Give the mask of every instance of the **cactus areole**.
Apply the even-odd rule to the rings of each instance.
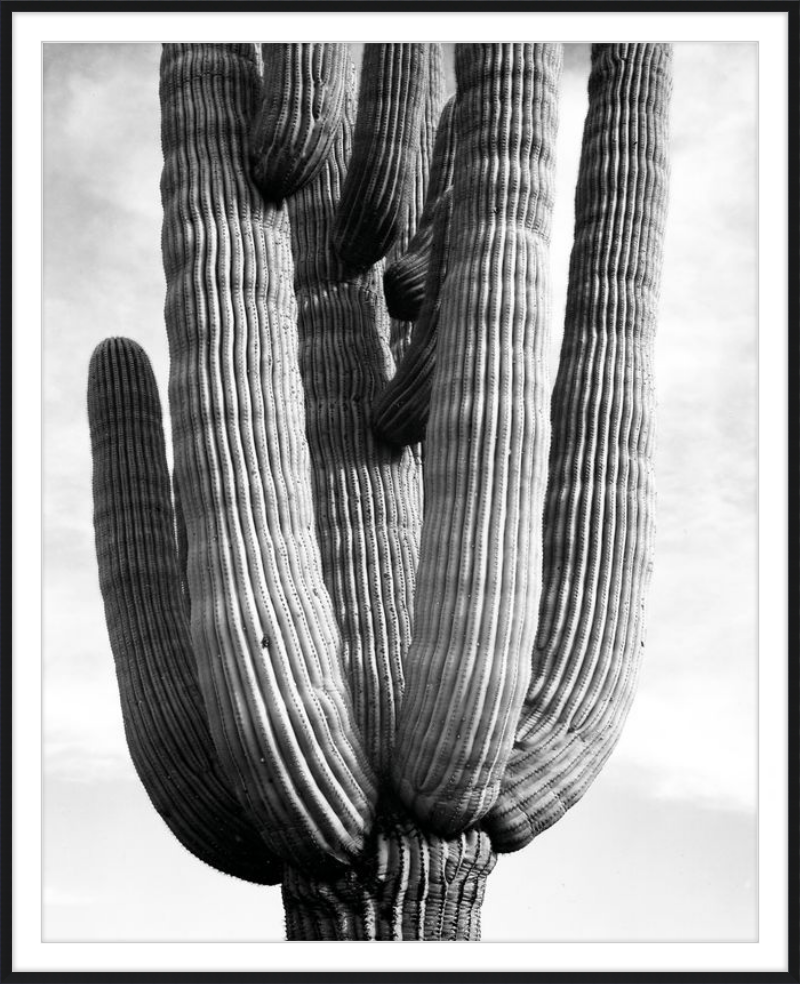
[[[658,43],[593,45],[563,346],[553,387],[546,359],[551,324],[549,251],[562,47],[556,44],[457,44],[456,94],[445,107],[439,44],[368,44],[359,92],[347,46],[338,44],[166,44],[161,59],[163,254],[170,363],[169,406],[176,466],[169,482],[158,392],[147,355],[127,338],[108,338],[92,355],[88,395],[98,567],[129,749],[152,803],[184,847],[221,872],[264,885],[281,884],[289,940],[477,940],[486,883],[500,853],[521,849],[579,800],[613,749],[633,698],[643,651],[646,599],[654,542],[654,343],[667,195],[671,49]]]

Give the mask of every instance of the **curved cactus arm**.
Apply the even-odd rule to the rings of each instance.
[[[432,249],[434,218],[439,200],[452,185],[453,167],[455,158],[454,123],[455,95],[445,105],[439,121],[431,162],[430,183],[419,225],[406,250],[387,266],[384,275],[384,289],[388,310],[394,318],[415,321],[420,315],[426,291],[426,280],[430,253]]]
[[[347,67],[350,63],[348,45],[341,43],[273,44],[261,45],[263,65],[263,97],[251,130],[251,150],[252,174],[256,184],[268,200],[279,201],[293,194],[315,177],[329,153],[341,120]]]
[[[281,867],[227,785],[212,742],[198,685],[182,601],[172,524],[172,510],[158,394],[150,364],[141,348],[129,340],[114,338],[100,344],[93,355],[89,371],[88,404],[93,460],[94,522],[99,573],[109,635],[114,656],[127,741],[133,763],[154,806],[181,843],[203,861],[228,874],[256,883],[273,884],[281,879]]]
[[[424,105],[416,152],[412,183],[401,217],[398,236],[387,253],[386,266],[387,271],[407,251],[412,240],[415,236],[423,216],[430,183],[433,178],[433,154],[438,125],[444,103],[445,87],[444,58],[441,43],[427,44],[428,55],[427,78]],[[391,318],[390,327],[390,346],[396,364],[400,363],[409,346],[413,327],[412,321],[392,310],[386,290],[386,271],[383,272],[384,293]]]
[[[428,419],[435,365],[436,331],[440,314],[442,288],[446,277],[451,246],[450,238],[453,204],[452,187],[439,199],[434,220],[430,263],[425,262],[428,269],[425,302],[419,319],[414,328],[410,346],[395,374],[384,389],[373,416],[373,427],[380,438],[390,444],[404,446],[423,441]]]
[[[365,44],[353,153],[337,211],[334,238],[337,251],[344,262],[365,270],[384,257],[399,233],[406,200],[412,190],[416,153],[427,85],[428,56],[425,44]]]
[[[192,603],[192,633],[198,657],[200,682],[217,751],[240,797],[285,860],[316,865],[329,857],[344,862],[360,852],[373,815],[376,790],[355,724],[340,661],[340,638],[323,578],[314,522],[302,386],[297,361],[296,312],[287,210],[265,204],[249,176],[247,137],[259,85],[254,48],[249,45],[169,45],[164,46],[161,68],[164,227],[163,242],[167,286],[166,317],[171,359],[170,393],[176,465],[189,538],[188,573]]]
[[[538,568],[549,434],[547,376],[549,252],[561,45],[457,45],[456,138],[459,150],[454,172],[451,263],[443,290],[438,332],[438,352],[426,441],[425,512],[420,551],[414,632],[408,658],[406,696],[401,710],[392,778],[403,802],[436,831],[448,835],[478,821],[497,797],[528,680],[540,586]]]
[[[370,428],[371,409],[394,368],[389,346],[389,324],[381,289],[381,264],[365,273],[344,265],[333,248],[333,221],[350,157],[355,98],[352,89],[346,102],[343,122],[329,158],[317,178],[288,201],[294,253],[301,372],[306,396],[306,428],[311,456],[317,531],[325,578],[342,635],[345,670],[353,696],[355,716],[375,771],[385,773],[391,752],[403,682],[403,662],[409,645],[420,526],[417,485],[421,477],[409,452],[398,455],[377,441]]]
[[[663,44],[594,45],[586,122],[576,201],[576,225],[561,362],[552,400],[554,431],[545,519],[544,585],[530,686],[500,797],[485,822],[499,851],[517,850],[553,823],[582,796],[616,744],[635,691],[644,640],[645,602],[652,564],[655,498],[653,468],[655,402],[652,365],[667,197],[668,107],[671,84],[671,50]]]

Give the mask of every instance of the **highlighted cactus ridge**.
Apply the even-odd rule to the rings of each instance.
[[[393,317],[414,322],[420,314],[425,294],[429,259],[432,246],[434,217],[439,200],[451,186],[455,156],[454,123],[455,96],[451,96],[442,111],[432,157],[429,189],[417,230],[406,249],[386,269],[384,276],[384,288],[388,309]]]
[[[436,332],[440,313],[442,287],[447,274],[452,214],[452,187],[438,201],[434,222],[432,253],[423,308],[413,333],[411,343],[397,371],[384,390],[375,410],[373,425],[376,432],[384,441],[397,446],[405,446],[423,441],[428,419],[435,366]]]
[[[341,262],[333,247],[333,223],[350,157],[355,101],[353,89],[346,95],[343,119],[330,155],[317,178],[288,201],[294,255],[301,371],[306,395],[306,428],[311,456],[317,531],[324,575],[342,637],[344,666],[353,696],[355,716],[373,768],[380,774],[386,771],[394,739],[397,710],[403,687],[403,665],[410,639],[420,523],[417,484],[421,477],[409,452],[398,455],[376,441],[369,426],[373,406],[394,368],[389,346],[389,322],[381,291],[381,264],[363,273]]]
[[[256,184],[268,200],[279,201],[293,194],[314,178],[327,158],[340,124],[347,70],[350,63],[348,46],[342,43],[263,44],[261,48],[263,64],[263,97],[251,129],[251,150],[252,174]]]
[[[337,211],[334,238],[337,251],[344,262],[364,270],[383,258],[399,234],[407,199],[412,192],[417,147],[427,85],[428,57],[425,44],[366,44],[364,48],[357,118],[354,136],[353,154]]]
[[[128,746],[135,768],[153,804],[179,841],[199,859],[230,875],[261,884],[273,884],[281,879],[281,866],[239,804],[222,771],[212,741],[197,680],[181,592],[173,530],[169,485],[158,394],[150,364],[141,348],[130,340],[113,338],[98,345],[89,368],[88,403],[93,462],[94,519],[98,567],[109,635],[114,656]]]
[[[653,459],[655,437],[653,355],[668,185],[668,112],[671,84],[671,48],[661,44],[594,45],[576,204],[575,244],[572,252],[564,340],[552,405],[554,432],[550,461],[551,479],[545,512],[544,585],[530,684],[500,798],[485,821],[497,849],[517,850],[553,823],[582,796],[615,746],[635,692],[643,646],[646,595],[652,567],[655,499]]]
[[[166,45],[162,56],[163,248],[167,287],[166,316],[171,358],[170,390],[177,476],[189,540],[188,567],[193,635],[198,655],[200,682],[217,751],[239,797],[281,856],[296,865],[320,863],[330,857],[344,862],[360,852],[372,819],[376,790],[357,731],[340,661],[340,637],[323,579],[314,523],[303,393],[297,361],[296,316],[288,218],[285,208],[265,204],[249,176],[247,139],[260,83],[252,45]]]
[[[399,797],[423,824],[447,836],[479,821],[497,797],[528,682],[539,592],[541,521],[549,440],[547,356],[549,299],[548,252],[552,211],[557,99],[562,53],[561,45],[459,45],[456,49],[457,97],[455,127],[459,151],[454,170],[451,257],[442,294],[437,340],[438,354],[426,440],[425,515],[421,541],[413,640],[408,655],[406,696],[401,710],[392,776]]]

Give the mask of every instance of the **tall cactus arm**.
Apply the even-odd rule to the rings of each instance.
[[[438,202],[452,184],[453,167],[455,158],[454,123],[455,96],[451,96],[445,105],[440,117],[432,156],[429,188],[417,230],[406,250],[387,266],[384,275],[384,290],[389,311],[394,318],[415,321],[420,314],[426,291],[426,279],[430,252],[432,247],[434,218]]]
[[[411,190],[419,131],[425,100],[428,57],[425,44],[365,44],[353,154],[337,212],[334,236],[337,252],[346,263],[364,270],[384,257],[399,233],[405,201]]]
[[[425,518],[421,540],[414,633],[408,659],[406,697],[401,710],[393,771],[394,786],[404,803],[437,832],[450,835],[481,819],[497,798],[528,681],[540,585],[538,567],[549,433],[547,376],[549,253],[558,87],[562,55],[561,45],[457,45],[456,139],[459,149],[454,172],[451,265],[444,285],[438,331],[438,352],[426,446]]]
[[[94,522],[99,573],[109,635],[115,662],[127,740],[134,766],[154,806],[181,843],[203,861],[228,874],[256,883],[273,884],[281,879],[281,869],[227,784],[212,742],[197,681],[182,600],[172,524],[172,509],[158,395],[148,358],[134,342],[114,338],[100,344],[93,355],[89,371],[88,404],[93,462]]]
[[[406,197],[403,211],[400,218],[399,233],[386,256],[386,270],[407,251],[422,219],[430,182],[433,176],[433,155],[438,125],[445,99],[445,77],[443,53],[441,43],[427,44],[428,60],[425,96],[410,193]],[[409,346],[413,327],[412,320],[399,315],[391,309],[386,289],[386,276],[384,270],[384,292],[391,317],[390,346],[396,364],[400,363]]]
[[[403,687],[403,665],[410,639],[420,519],[416,486],[421,477],[409,452],[397,454],[375,440],[370,425],[373,405],[393,370],[387,314],[381,291],[381,264],[364,273],[343,264],[333,248],[333,223],[351,153],[351,130],[356,107],[353,90],[346,99],[344,118],[330,156],[317,178],[288,201],[294,253],[301,371],[306,395],[306,427],[311,455],[317,526],[324,574],[342,634],[344,663],[353,696],[356,717],[374,770],[386,772],[395,732],[397,708]]]
[[[251,134],[252,173],[256,184],[267,199],[279,201],[294,193],[314,178],[328,156],[340,122],[346,81],[346,68],[350,63],[348,45],[341,43],[273,44],[261,45],[263,65],[263,95],[260,108],[255,116]]]
[[[303,395],[297,360],[296,309],[286,208],[265,204],[249,176],[248,134],[260,81],[252,45],[169,45],[164,46],[161,68],[164,227],[163,246],[167,284],[166,317],[171,359],[170,391],[176,466],[188,533],[192,631],[198,657],[200,682],[217,751],[242,801],[268,835],[278,854],[296,864],[317,864],[329,857],[344,862],[360,852],[372,818],[376,790],[355,724],[340,661],[340,640],[330,599],[324,585],[314,523]]]
[[[435,365],[436,333],[441,307],[442,288],[447,274],[453,202],[452,187],[438,200],[434,222],[430,262],[426,264],[428,272],[424,306],[413,332],[410,345],[395,374],[384,389],[373,416],[373,427],[380,438],[391,445],[404,446],[420,442],[424,439],[428,418]]]
[[[530,686],[501,795],[485,822],[498,850],[517,850],[555,821],[583,795],[616,743],[634,695],[643,645],[645,604],[652,563],[654,532],[654,416],[653,351],[667,198],[668,108],[671,85],[671,49],[664,44],[614,44],[593,46],[587,117],[576,200],[576,225],[561,362],[552,400],[554,430],[545,518],[544,585]]]

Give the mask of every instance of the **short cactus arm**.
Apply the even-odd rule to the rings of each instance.
[[[668,107],[671,85],[671,49],[664,44],[612,44],[593,46],[587,115],[576,200],[576,225],[561,362],[552,400],[554,431],[545,519],[544,586],[530,684],[501,796],[484,823],[499,851],[517,850],[557,820],[586,790],[615,746],[635,692],[643,644],[645,604],[652,563],[654,534],[654,410],[653,353],[667,198]]]
[[[201,860],[230,875],[263,884],[273,884],[281,879],[281,867],[237,800],[221,768],[212,741],[198,684],[180,585],[172,523],[172,509],[158,395],[151,367],[142,349],[130,340],[115,338],[103,342],[94,352],[89,369],[88,404],[93,460],[94,522],[99,573],[108,629],[116,667],[126,735],[133,763],[153,804],[180,842]]]
[[[443,289],[437,341],[438,353],[426,442],[425,506],[413,638],[408,660],[406,695],[400,717],[393,770],[394,787],[405,804],[436,831],[450,835],[478,821],[497,797],[528,680],[540,586],[538,564],[549,436],[547,375],[549,252],[561,45],[457,45],[456,138],[459,150],[454,171],[451,263]]]
[[[373,416],[373,427],[381,439],[392,445],[405,446],[423,441],[428,420],[435,365],[436,333],[441,307],[441,294],[447,273],[451,244],[450,239],[453,205],[452,187],[438,201],[433,226],[430,262],[426,256],[427,273],[425,299],[420,316],[414,327],[410,345],[395,374],[384,389]]]
[[[342,43],[274,44],[261,45],[263,65],[263,95],[260,108],[255,116],[250,137],[252,174],[256,184],[267,199],[279,201],[296,192],[314,178],[328,156],[340,122],[343,105],[346,70],[350,63],[348,46]]]
[[[343,118],[329,158],[317,178],[288,201],[294,254],[301,372],[306,396],[306,427],[311,457],[317,531],[324,574],[342,635],[344,667],[353,697],[356,718],[373,768],[380,774],[387,770],[395,733],[397,709],[403,688],[403,664],[410,640],[420,526],[417,484],[421,477],[409,452],[396,454],[376,441],[370,426],[372,409],[394,368],[389,346],[389,321],[381,291],[382,264],[363,273],[341,262],[333,246],[333,223],[351,153],[355,98],[353,92],[346,94]]]
[[[445,105],[438,124],[431,162],[430,182],[418,228],[405,251],[400,254],[388,265],[384,274],[384,288],[388,308],[393,317],[414,321],[420,314],[425,294],[429,258],[432,246],[434,218],[438,202],[451,186],[455,156],[454,123],[455,95]]]
[[[365,269],[384,257],[398,235],[407,197],[411,194],[419,132],[425,102],[428,56],[425,44],[365,44],[353,153],[336,217],[335,244],[340,257],[350,265]]]
[[[400,362],[408,347],[413,327],[412,319],[407,318],[402,312],[392,308],[390,291],[387,287],[386,273],[408,250],[412,241],[416,236],[425,213],[425,204],[429,199],[429,189],[435,177],[433,156],[438,126],[445,100],[445,86],[442,44],[427,44],[428,54],[427,76],[424,104],[415,158],[414,172],[410,192],[407,196],[400,221],[399,234],[387,254],[383,282],[387,307],[391,316],[390,346],[396,363]]]
[[[303,393],[297,360],[296,316],[288,218],[285,208],[265,204],[249,176],[248,135],[260,83],[252,45],[165,45],[161,71],[164,229],[164,264],[167,277],[166,317],[171,359],[170,395],[176,464],[189,540],[188,575],[199,674],[216,748],[239,796],[285,860],[316,865],[331,857],[344,862],[360,852],[372,819],[376,790],[354,721],[348,689],[342,674],[339,632],[323,578],[314,524]]]

